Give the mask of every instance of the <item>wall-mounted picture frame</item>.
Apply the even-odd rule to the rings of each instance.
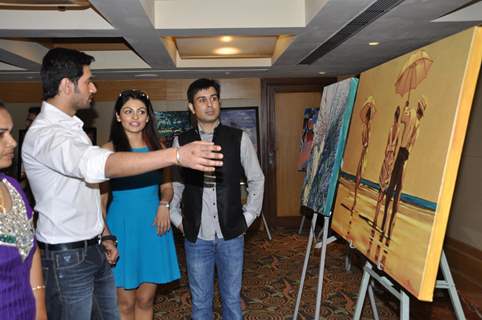
[[[246,107],[222,108],[220,117],[221,122],[225,125],[241,129],[247,133],[251,140],[259,155],[260,151],[259,146],[259,126],[258,107],[254,106]]]
[[[187,111],[161,111],[155,112],[156,120],[156,127],[162,142],[166,147],[170,147],[172,144],[173,138],[183,132],[193,127],[192,126],[190,117],[190,113]]]
[[[221,122],[225,125],[241,129],[247,133],[259,154],[259,126],[258,107],[254,106],[244,107],[222,108],[220,116]],[[174,137],[187,130],[193,127],[193,122],[190,113],[187,111],[160,111],[155,112],[157,124],[156,125],[162,141],[168,147],[172,145],[172,141]]]

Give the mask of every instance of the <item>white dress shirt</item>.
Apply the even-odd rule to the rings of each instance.
[[[27,177],[36,201],[35,209],[39,214],[36,234],[38,240],[51,244],[71,242],[90,239],[101,233],[104,226],[100,202],[100,195],[98,183],[105,181],[105,164],[108,157],[112,152],[92,145],[91,141],[82,128],[84,123],[77,117],[69,115],[47,102],[43,102],[41,111],[27,132],[22,147],[22,157]]]

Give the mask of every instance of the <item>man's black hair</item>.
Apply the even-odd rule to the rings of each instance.
[[[203,78],[201,79],[196,80],[192,83],[191,83],[187,91],[187,95],[188,101],[189,103],[193,103],[194,97],[195,96],[197,92],[213,87],[216,91],[219,99],[220,95],[220,87],[219,83],[215,80]]]
[[[95,60],[94,57],[77,50],[62,48],[55,48],[50,50],[43,58],[41,70],[41,77],[43,89],[43,99],[46,100],[55,96],[58,94],[58,88],[60,83],[63,78],[66,78],[76,84],[78,80],[83,74],[83,67],[88,66]]]

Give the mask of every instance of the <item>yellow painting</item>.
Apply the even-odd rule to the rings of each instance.
[[[362,73],[350,125],[334,208],[332,228],[408,291],[421,300],[431,302],[460,159],[471,107],[482,58],[482,28],[472,28],[409,53]]]

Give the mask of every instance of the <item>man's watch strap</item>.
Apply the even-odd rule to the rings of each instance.
[[[101,242],[103,242],[109,240],[113,241],[116,246],[117,244],[117,237],[114,235],[106,235],[101,237]]]

